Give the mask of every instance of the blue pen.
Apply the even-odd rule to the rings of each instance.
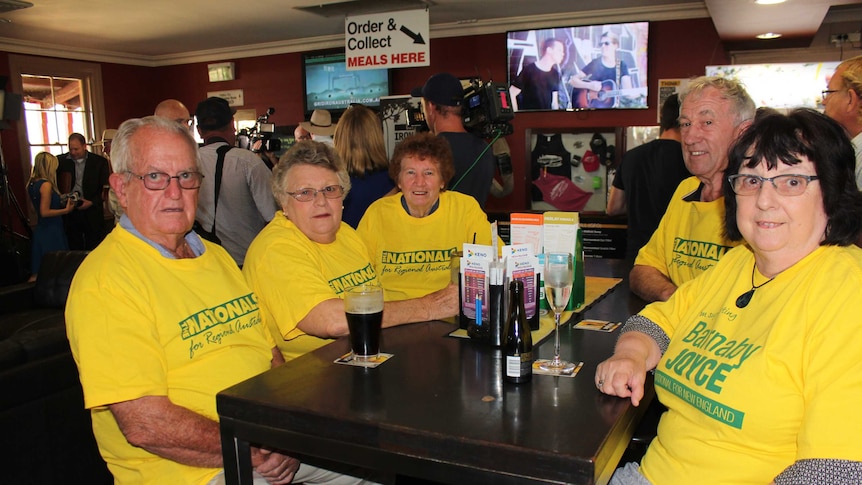
[[[476,312],[476,326],[478,327],[482,325],[482,298],[480,293],[477,293],[475,298]]]

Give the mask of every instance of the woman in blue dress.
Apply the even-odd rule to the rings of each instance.
[[[376,113],[364,105],[354,104],[342,114],[336,126],[333,139],[334,146],[344,164],[350,177],[351,187],[344,200],[342,220],[355,229],[368,207],[376,200],[395,191],[395,184],[388,174],[388,162],[382,124]]]
[[[31,177],[28,182],[28,193],[38,216],[38,222],[33,232],[31,254],[31,274],[30,281],[35,281],[44,254],[51,251],[65,250],[69,249],[61,216],[70,213],[75,207],[75,201],[70,198],[62,202],[60,194],[57,188],[56,175],[58,164],[58,157],[46,152],[41,152],[36,155]]]

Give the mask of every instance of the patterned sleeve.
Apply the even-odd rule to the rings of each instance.
[[[665,353],[669,345],[670,340],[668,336],[661,327],[651,320],[638,314],[629,317],[621,330],[620,336],[626,332],[635,331],[646,334],[656,342],[660,348],[661,354]]]
[[[827,459],[806,459],[797,461],[775,477],[774,482],[778,485],[812,484],[817,483],[835,485],[848,485],[862,483],[862,462],[849,460]]]

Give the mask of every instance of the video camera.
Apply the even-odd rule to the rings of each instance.
[[[509,121],[513,119],[515,114],[508,89],[505,85],[491,82],[484,83],[479,79],[472,79],[470,85],[464,89],[464,100],[462,118],[465,128],[472,133],[483,138],[491,138],[499,136],[506,136],[513,133],[513,128]]]
[[[267,109],[266,113],[258,117],[254,126],[249,129],[242,129],[237,136],[238,140],[238,145],[242,148],[250,149],[254,152],[275,152],[280,151],[282,147],[281,140],[274,137],[275,129],[275,124],[269,122],[269,117],[275,112],[275,108],[271,107]]]
[[[507,86],[491,82],[484,83],[479,79],[472,79],[464,90],[464,101],[462,107],[462,121],[465,128],[475,135],[485,139],[506,136],[513,133],[513,128],[509,121],[513,119],[515,114]],[[405,107],[407,120],[406,126],[411,127],[419,131],[427,131],[428,129],[424,116],[418,106],[412,106],[408,103]]]

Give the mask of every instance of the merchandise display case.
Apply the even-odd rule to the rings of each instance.
[[[528,207],[533,210],[555,210],[581,212],[605,212],[609,180],[608,169],[615,164],[621,155],[622,128],[597,128],[592,130],[564,130],[530,129],[526,130],[526,160],[530,163],[527,178],[530,185],[528,192]]]

